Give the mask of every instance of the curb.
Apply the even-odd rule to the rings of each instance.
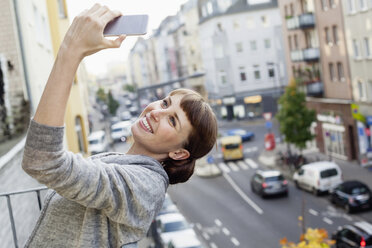
[[[1,157],[0,158],[0,170],[13,158],[16,154],[24,148],[26,137],[25,137],[17,144],[7,153]]]

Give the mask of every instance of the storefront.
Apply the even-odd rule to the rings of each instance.
[[[317,147],[319,151],[331,157],[347,160],[352,160],[357,159],[357,149],[358,145],[356,133],[356,123],[351,112],[351,102],[346,100],[326,99],[308,98],[307,105],[310,109],[314,109],[316,111],[317,123],[315,129],[316,138],[315,138]]]

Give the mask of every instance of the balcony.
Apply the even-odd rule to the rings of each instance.
[[[319,48],[308,48],[303,50],[303,57],[304,61],[308,62],[312,62],[319,61],[320,55]]]
[[[301,50],[294,50],[296,51],[291,51],[290,55],[292,63],[293,62],[299,62],[304,60],[303,55],[303,51]]]
[[[297,16],[288,18],[286,22],[287,22],[287,29],[290,30],[301,29],[314,28],[315,26],[315,19],[313,13],[307,13]]]
[[[306,82],[306,95],[312,97],[323,97],[324,88],[323,86],[323,82],[319,81],[312,81],[310,82]]]

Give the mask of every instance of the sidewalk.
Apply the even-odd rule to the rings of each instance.
[[[363,182],[369,186],[372,190],[372,167],[363,167],[358,164],[357,161],[347,161],[335,158],[332,158],[334,162],[339,165],[342,171],[344,180],[350,180],[355,179]],[[289,170],[289,166],[279,166],[275,164],[275,156],[278,151],[286,151],[286,144],[278,144],[276,149],[272,151],[263,151],[259,156],[259,161],[263,164],[271,168],[275,168],[281,170],[284,175],[288,178],[292,179],[292,173],[294,173]],[[321,153],[315,149],[308,149],[303,151],[303,155],[307,158],[308,161],[315,161],[319,160],[323,161],[325,160],[329,161],[329,156]],[[296,150],[291,147],[291,151],[296,152]]]

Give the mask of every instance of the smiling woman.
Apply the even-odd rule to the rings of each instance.
[[[36,226],[25,246],[32,247],[136,247],[136,243],[145,235],[154,217],[160,211],[168,185],[187,181],[193,173],[195,160],[207,154],[216,142],[217,132],[217,124],[215,116],[209,106],[198,93],[187,89],[179,89],[171,92],[165,99],[149,104],[132,127],[132,131],[134,142],[127,154],[117,153],[103,153],[87,158],[64,150],[64,117],[72,83],[78,66],[83,58],[106,48],[118,48],[125,37],[121,36],[114,40],[108,40],[103,37],[103,30],[106,24],[121,13],[96,4],[90,9],[75,18],[64,39],[35,114],[28,131],[22,164],[23,169],[31,176],[51,189]]]

